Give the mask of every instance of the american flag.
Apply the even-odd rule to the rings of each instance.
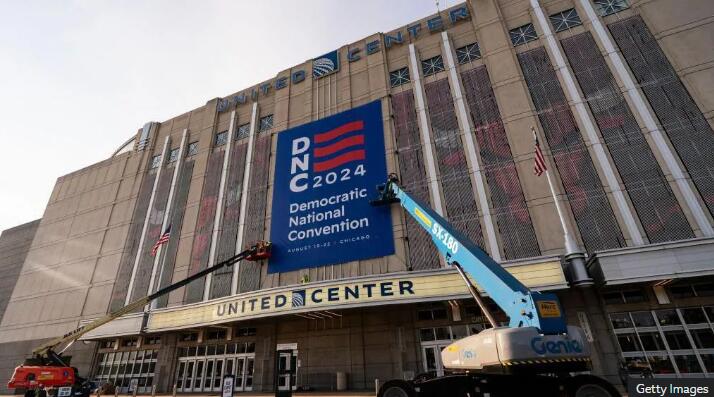
[[[539,142],[537,134],[534,128],[531,127],[533,134],[535,142],[535,149],[534,168],[534,172],[536,176],[540,176],[547,171],[547,167],[545,161]]]
[[[164,232],[157,241],[152,248],[151,253],[152,256],[155,256],[160,246],[168,242],[170,237],[170,235],[171,225],[169,225]]]

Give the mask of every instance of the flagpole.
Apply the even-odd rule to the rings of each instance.
[[[577,285],[584,286],[593,284],[593,280],[589,275],[586,268],[585,259],[585,255],[573,237],[566,221],[562,205],[556,193],[554,185],[550,174],[549,167],[545,166],[545,173],[554,204],[562,227],[565,249],[565,255],[564,257],[566,265],[570,272],[570,280],[573,285]],[[538,137],[535,128],[531,125],[531,129],[536,144],[538,141]]]

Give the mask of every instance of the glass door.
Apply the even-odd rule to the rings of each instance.
[[[209,358],[206,362],[206,367],[204,379],[203,384],[203,391],[208,391],[212,390],[214,367],[215,361]]]
[[[292,352],[279,352],[278,363],[278,368],[279,372],[278,379],[278,390],[283,391],[289,390],[289,386],[291,386],[291,382],[289,380],[291,377]]]
[[[236,357],[235,390],[238,391],[245,391],[245,383],[244,385],[245,379],[245,357]]]
[[[422,345],[422,350],[424,367],[424,371],[427,372],[434,373],[438,376],[444,376],[444,367],[441,358],[441,352],[448,344],[435,344],[433,345]]]
[[[176,378],[176,382],[175,386],[177,391],[182,391],[183,389],[184,374],[186,365],[186,361],[179,361],[178,366]]]
[[[205,360],[197,360],[196,363],[196,369],[193,382],[193,386],[192,391],[201,391],[202,387]]]
[[[186,368],[185,372],[183,385],[180,391],[185,392],[189,392],[192,390],[194,375],[195,365],[195,361],[188,361],[186,364]]]
[[[213,386],[212,391],[219,391],[221,390],[221,386],[223,375],[223,368],[224,360],[222,359],[217,359],[215,362],[214,374],[213,381]]]

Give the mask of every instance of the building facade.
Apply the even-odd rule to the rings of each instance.
[[[661,375],[710,376],[714,371],[714,122],[714,2],[699,0],[589,0],[471,0],[387,33],[378,33],[281,72],[276,77],[163,122],[148,122],[108,159],[59,178],[12,281],[0,324],[0,349],[4,362],[21,362],[37,344],[230,257],[256,240],[274,240],[277,256],[269,261],[241,262],[158,299],[141,312],[128,315],[93,331],[67,350],[82,373],[128,388],[134,381],[141,391],[211,392],[220,390],[222,374],[236,375],[235,391],[268,390],[278,387],[334,389],[343,375],[348,389],[371,389],[377,380],[411,377],[422,372],[443,370],[438,351],[453,340],[482,330],[488,324],[454,270],[445,265],[420,225],[397,208],[386,210],[386,228],[358,231],[375,218],[343,219],[343,226],[322,226],[327,216],[339,218],[368,200],[360,189],[342,205],[320,213],[304,209],[336,198],[319,194],[355,180],[395,173],[407,191],[432,207],[528,286],[558,293],[569,323],[583,327],[593,347],[593,372],[617,383],[619,363],[639,362]],[[567,224],[586,259],[592,283],[582,282],[568,266],[559,218],[545,178],[533,175],[533,128],[539,136]],[[299,135],[310,130],[315,160],[308,166]],[[307,180],[314,201],[290,202]],[[170,239],[152,256],[153,243],[169,229]],[[3,254],[24,244],[19,237],[1,248]],[[293,385],[279,370],[296,369]],[[352,119],[367,108],[372,121]],[[335,236],[328,243],[317,237],[322,232]]]

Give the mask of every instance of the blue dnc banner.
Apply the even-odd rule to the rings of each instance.
[[[389,207],[372,207],[368,202],[376,194],[375,186],[386,181],[386,166],[381,101],[376,101],[354,109],[279,133],[277,147],[271,229],[272,253],[267,272],[272,273],[346,262],[394,254],[394,247]]]

